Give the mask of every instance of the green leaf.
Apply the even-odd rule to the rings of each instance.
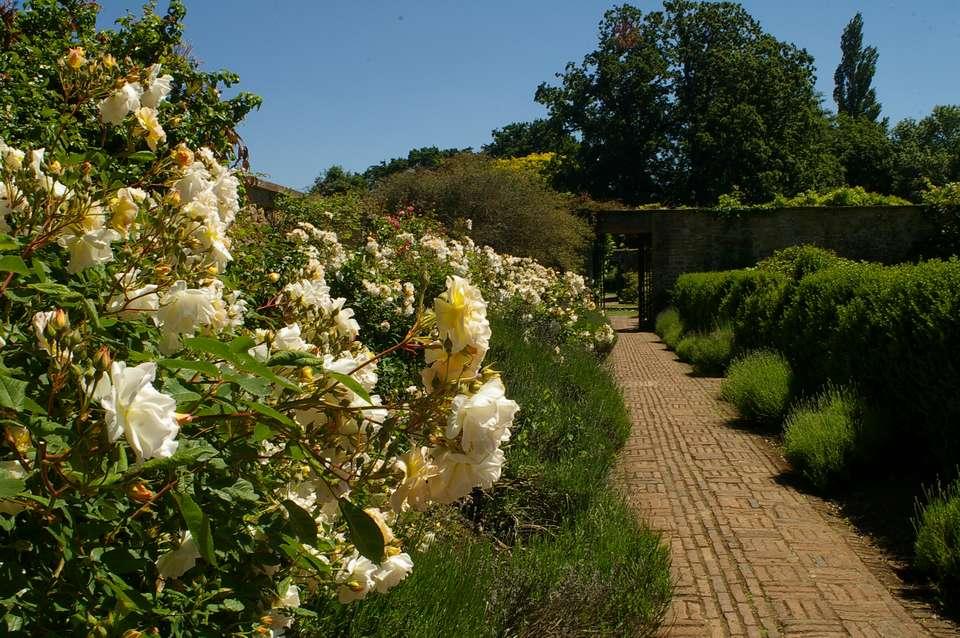
[[[253,502],[257,502],[260,498],[251,483],[245,479],[239,479],[231,486],[220,490],[220,492],[229,496],[233,500],[239,500]]]
[[[352,391],[367,403],[371,404],[371,399],[369,394],[356,379],[348,375],[342,373],[326,370],[323,372],[337,381]]]
[[[14,238],[8,235],[4,234],[0,234],[0,251],[4,251],[3,252],[15,250],[20,246],[19,242]]]
[[[28,288],[41,292],[45,294],[64,299],[74,299],[82,296],[80,293],[73,290],[64,285],[51,282],[45,283],[34,283],[29,285]]]
[[[254,429],[254,441],[259,443],[272,437],[274,433],[272,429],[266,424],[262,422],[256,422]]]
[[[269,380],[287,389],[298,390],[298,385],[278,375],[267,367],[257,361],[244,350],[233,350],[231,345],[208,337],[192,337],[184,340],[184,345],[195,350],[214,355],[226,361],[233,363],[239,370],[251,373]],[[253,346],[252,340],[239,338],[232,343],[232,347]]]
[[[25,479],[5,478],[0,478],[0,498],[10,498],[16,496],[21,492],[24,491],[25,485]]]
[[[248,350],[256,345],[256,341],[252,338],[248,336],[238,336],[231,341],[228,345],[231,352],[238,353],[247,353]]]
[[[95,328],[100,329],[101,327],[99,314],[92,300],[88,298],[83,298],[83,306],[88,318],[94,326]]]
[[[299,429],[298,424],[290,418],[270,406],[251,401],[246,404],[250,409],[264,416],[266,416],[290,427]]]
[[[183,340],[183,344],[187,347],[200,352],[214,355],[225,360],[232,361],[234,353],[230,351],[228,344],[209,337],[192,337]]]
[[[307,512],[293,501],[288,499],[281,503],[287,511],[289,516],[288,522],[291,530],[301,542],[313,546],[317,544],[317,527],[314,518]]]
[[[243,375],[231,372],[224,373],[224,379],[235,384],[250,393],[256,396],[265,396],[271,393],[271,385],[265,380],[260,378]]]
[[[219,369],[213,364],[208,362],[176,358],[167,358],[156,361],[159,365],[168,369],[175,370],[183,369],[201,372],[211,378],[219,378]]]
[[[281,351],[271,356],[267,363],[268,366],[283,366],[292,367],[315,366],[322,366],[324,359],[303,352],[289,351]]]
[[[30,272],[28,266],[20,256],[16,255],[4,255],[0,257],[0,271],[9,272],[13,272],[19,274],[26,274]]]
[[[341,512],[348,525],[351,541],[356,547],[359,553],[373,562],[379,564],[384,560],[385,540],[381,529],[369,514],[345,498],[340,498],[338,501]]]
[[[142,163],[150,163],[156,160],[156,156],[153,152],[145,150],[141,150],[130,154],[128,158],[130,161]]]
[[[208,517],[188,494],[174,491],[174,496],[188,529],[191,533],[201,555],[212,565],[216,566],[216,559],[214,553],[213,541]]]
[[[131,468],[124,473],[122,480],[126,481],[150,471],[161,469],[171,469],[181,466],[188,466],[198,462],[208,461],[218,456],[218,451],[209,442],[185,439],[181,439],[180,444],[173,456],[166,458],[153,458]]]
[[[229,598],[222,601],[223,608],[229,610],[227,611],[239,612],[243,611],[245,608],[242,602],[236,599]]]
[[[25,397],[25,391],[28,384],[24,381],[7,376],[0,370],[0,407],[3,407],[15,410],[19,410],[23,408]]]

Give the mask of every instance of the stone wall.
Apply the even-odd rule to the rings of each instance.
[[[593,213],[598,232],[648,235],[651,248],[655,299],[661,304],[678,276],[685,272],[734,269],[752,265],[779,249],[798,244],[812,244],[833,250],[844,257],[889,263],[908,261],[916,257],[920,248],[934,231],[922,207],[914,206],[889,207],[795,208],[744,212],[738,215],[722,214],[713,211],[691,210],[608,211]]]

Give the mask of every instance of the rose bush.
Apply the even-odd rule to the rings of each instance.
[[[527,325],[549,325],[556,333],[574,333],[578,310],[589,305],[583,278],[503,255],[405,219],[379,220],[364,243],[343,245],[336,233],[304,221],[273,241],[233,241],[234,222],[245,217],[240,178],[227,162],[246,158],[232,127],[257,101],[248,95],[220,102],[216,84],[236,80],[231,74],[204,74],[178,52],[183,5],[173,1],[167,15],[122,20],[119,31],[96,33],[91,4],[36,1],[21,11],[6,9],[2,56],[7,74],[0,119],[0,342],[0,616],[9,634],[137,635],[280,634],[311,617],[311,603],[336,598],[343,604],[392,589],[414,569],[407,547],[423,540],[414,521],[432,503],[451,503],[498,480],[517,407],[495,371],[482,365],[490,342],[487,300]],[[231,268],[237,258],[271,268]]]

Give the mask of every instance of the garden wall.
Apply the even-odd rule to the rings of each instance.
[[[652,251],[653,293],[658,305],[662,305],[678,276],[683,273],[748,267],[784,247],[807,243],[830,249],[845,257],[887,263],[897,263],[914,259],[935,230],[921,206],[836,207],[796,208],[749,211],[738,214],[705,210],[598,211],[592,213],[598,233],[649,235]]]

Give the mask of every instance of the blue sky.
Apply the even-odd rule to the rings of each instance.
[[[604,11],[616,3],[593,0],[404,0],[187,0],[186,36],[204,69],[229,68],[241,75],[241,88],[263,96],[263,108],[249,116],[240,131],[250,149],[253,169],[280,183],[303,188],[332,163],[355,171],[421,146],[478,147],[489,141],[491,130],[510,122],[542,117],[543,109],[532,100],[536,86],[595,48],[597,26]],[[885,115],[895,122],[904,117],[922,118],[937,104],[960,103],[960,0],[747,0],[742,3],[769,33],[807,49],[817,59],[818,87],[832,109],[833,72],[839,60],[839,38],[845,24],[858,11],[863,12],[865,42],[878,47],[880,58],[874,83]],[[141,1],[103,0],[102,26],[131,9],[138,13]],[[660,8],[660,2],[634,1],[643,11]]]

